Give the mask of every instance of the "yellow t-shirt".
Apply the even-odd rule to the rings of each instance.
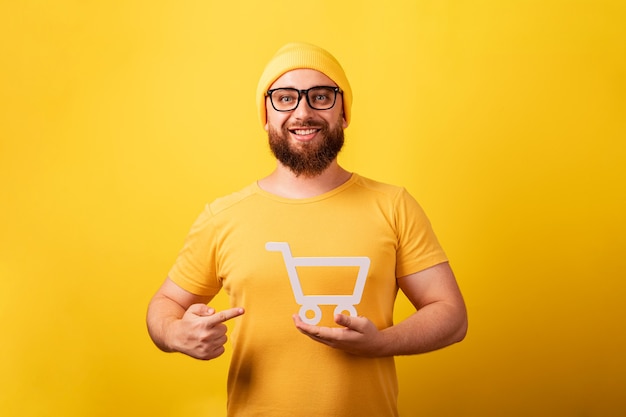
[[[296,313],[323,326],[333,326],[333,314],[339,304],[339,311],[350,311],[368,318],[381,329],[392,325],[393,306],[398,289],[396,279],[441,263],[447,260],[420,205],[402,188],[384,184],[353,174],[349,181],[328,193],[312,198],[295,200],[278,197],[260,189],[256,183],[208,205],[195,223],[169,276],[178,285],[194,294],[215,295],[222,287],[228,293],[232,306],[245,307],[246,313],[238,319],[230,337],[233,353],[228,380],[228,415],[242,417],[397,416],[397,380],[393,358],[361,358],[320,344],[299,333],[293,324],[292,315]],[[288,250],[282,252],[265,246],[269,242],[279,242],[279,246]]]

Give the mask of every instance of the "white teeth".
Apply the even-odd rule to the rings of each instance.
[[[311,134],[316,132],[316,129],[308,129],[304,130],[294,130],[294,133],[298,135],[306,135]]]

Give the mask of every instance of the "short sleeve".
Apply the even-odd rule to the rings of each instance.
[[[221,282],[217,279],[216,268],[216,239],[212,213],[208,204],[202,213],[198,216],[185,240],[183,247],[169,273],[169,278],[178,285],[189,292],[199,295],[214,295],[218,293],[221,287]]]
[[[409,275],[447,261],[447,257],[439,242],[425,213],[419,204],[405,189],[401,189],[397,196],[395,204],[395,220],[398,243],[396,267],[396,276],[401,277]]]

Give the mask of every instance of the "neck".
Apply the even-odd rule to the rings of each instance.
[[[321,174],[312,177],[302,176],[296,176],[290,169],[279,163],[274,171],[268,176],[258,181],[259,187],[268,192],[282,197],[295,199],[310,198],[323,194],[332,190],[343,184],[353,175],[340,166],[335,159]]]

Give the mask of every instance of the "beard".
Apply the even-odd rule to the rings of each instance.
[[[317,176],[323,172],[335,159],[343,147],[344,141],[344,133],[341,123],[337,123],[332,128],[324,120],[315,121],[315,126],[323,125],[318,135],[322,137],[321,141],[302,143],[297,145],[291,144],[289,138],[290,134],[289,129],[310,127],[314,125],[313,121],[308,121],[297,125],[288,127],[284,124],[280,130],[269,127],[268,134],[270,149],[279,162],[290,169],[296,176],[313,177]]]

